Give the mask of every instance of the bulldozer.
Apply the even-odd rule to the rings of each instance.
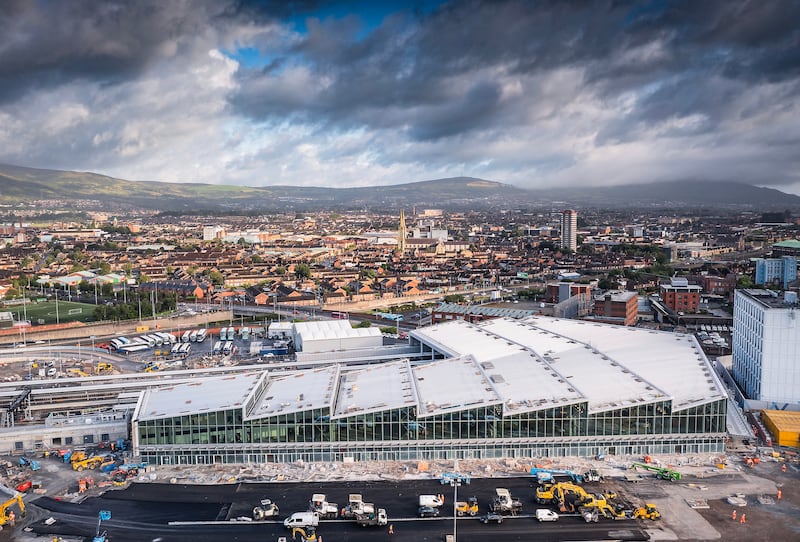
[[[643,506],[635,509],[634,510],[631,516],[635,519],[640,519],[659,520],[661,517],[660,512],[655,508],[657,507],[653,504],[648,503]]]
[[[479,509],[478,505],[477,498],[473,496],[468,498],[466,502],[460,501],[456,503],[456,514],[459,516],[464,516],[465,514],[473,517],[478,514]]]
[[[318,540],[315,530],[311,526],[307,530],[301,527],[294,527],[292,530],[292,540],[297,540],[296,535],[300,534],[300,542],[314,542]]]
[[[0,505],[0,531],[3,526],[11,523],[11,515],[8,510],[13,506],[17,505],[22,516],[24,516],[26,512],[24,502],[21,494],[17,493],[11,498],[1,504]]]

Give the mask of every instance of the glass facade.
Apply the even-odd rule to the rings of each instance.
[[[418,418],[416,408],[402,408],[331,420],[328,409],[316,409],[266,418],[245,420],[241,408],[136,422],[137,445],[142,458],[156,464],[186,464],[309,461],[342,461],[346,456],[359,460],[398,460],[562,456],[593,456],[598,454],[693,453],[720,452],[724,450],[726,423],[726,400],[719,400],[672,414],[669,400],[587,415],[587,405],[583,403],[503,417],[501,404]]]

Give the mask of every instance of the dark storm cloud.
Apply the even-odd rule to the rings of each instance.
[[[171,21],[163,20],[155,6],[132,3],[115,3],[63,2],[53,1],[38,5],[31,3],[0,15],[0,100],[13,99],[34,88],[58,85],[79,78],[112,81],[133,76],[153,58],[155,50],[171,33]]]
[[[491,2],[454,2],[419,20],[392,18],[365,39],[358,38],[356,20],[314,21],[308,25],[308,33],[284,60],[297,63],[310,71],[310,79],[326,80],[325,89],[309,88],[302,99],[260,86],[259,80],[276,76],[272,73],[242,73],[241,89],[232,102],[243,114],[265,119],[292,115],[374,126],[382,125],[381,115],[387,106],[406,109],[410,136],[420,138],[442,137],[492,124],[499,118],[486,113],[486,103],[471,96],[472,85],[459,85],[458,79],[493,65],[507,74],[534,78],[557,68],[585,69],[586,82],[608,97],[665,80],[676,90],[672,108],[665,99],[668,89],[646,100],[637,116],[659,118],[719,103],[718,86],[703,80],[710,76],[749,81],[764,79],[778,81],[797,76],[800,63],[799,2],[699,2],[691,1],[639,3],[629,2]],[[456,111],[464,120],[447,127]],[[427,120],[443,119],[442,128],[433,127]],[[725,92],[746,91],[745,85]]]

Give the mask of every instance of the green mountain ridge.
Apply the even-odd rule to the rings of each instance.
[[[499,182],[471,177],[457,177],[381,186],[336,188],[280,185],[259,187],[194,183],[180,183],[157,181],[129,181],[95,173],[40,169],[0,164],[0,203],[8,205],[27,204],[37,200],[54,200],[66,204],[79,200],[97,201],[99,208],[110,210],[137,208],[177,212],[217,211],[222,212],[295,209],[300,210],[394,208],[413,205],[459,209],[536,205],[622,207],[651,206],[669,207],[742,206],[784,209],[800,208],[800,197],[773,189],[732,182],[675,181],[662,183],[599,187],[568,187],[549,189],[527,190]]]

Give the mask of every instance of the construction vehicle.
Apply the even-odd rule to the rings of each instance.
[[[102,520],[107,520],[111,519],[111,512],[107,510],[100,510],[98,516],[98,522],[96,532],[92,542],[107,542],[107,531],[100,532],[100,528]]]
[[[478,514],[479,509],[477,499],[476,497],[472,496],[467,499],[467,501],[460,501],[456,502],[456,514],[459,516],[469,515],[469,516],[473,517]]]
[[[4,525],[10,524],[12,519],[10,508],[16,504],[19,509],[20,513],[23,517],[26,514],[25,505],[21,494],[17,493],[12,497],[1,504],[0,505],[0,528]]]
[[[751,468],[760,463],[760,457],[756,455],[754,456],[745,456],[743,459],[746,466],[751,467]]]
[[[93,456],[88,458],[77,461],[72,462],[72,466],[73,470],[78,471],[82,471],[85,469],[95,469],[99,467],[104,461],[104,457],[100,456]]]
[[[659,520],[661,517],[660,512],[655,508],[657,507],[653,504],[648,503],[643,506],[635,509],[632,511],[631,516],[634,519],[640,519]]]
[[[530,474],[536,477],[539,484],[550,483],[554,483],[566,481],[579,484],[584,482],[583,475],[574,472],[569,470],[541,468],[536,467],[530,469]]]
[[[95,368],[95,374],[99,374],[111,372],[114,370],[113,364],[106,362],[98,362]]]
[[[310,502],[309,503],[309,511],[317,514],[320,518],[327,519],[337,519],[339,512],[338,505],[335,503],[331,503],[327,502],[325,494],[313,494]]]
[[[586,522],[597,522],[600,517],[618,520],[630,518],[624,511],[612,505],[611,499],[616,497],[614,493],[602,494],[590,494],[579,503],[578,511]]]
[[[583,475],[583,482],[600,482],[604,481],[604,477],[598,470],[594,469],[588,469]]]
[[[22,467],[29,467],[33,471],[40,470],[41,466],[38,462],[32,459],[23,456],[19,458],[19,465]]]
[[[277,517],[279,514],[279,507],[269,499],[262,499],[259,505],[253,508],[253,519],[256,521],[261,521],[273,517]]]
[[[160,364],[153,362],[152,362],[145,366],[144,371],[148,373],[157,372],[162,370],[162,366]]]
[[[73,451],[69,450],[63,457],[64,463],[70,462],[74,462],[83,460],[87,458],[86,452],[82,450],[77,450]]]
[[[342,519],[354,519],[360,515],[375,515],[375,507],[373,503],[364,502],[361,494],[349,494],[348,501],[348,505],[342,509]]]
[[[654,472],[657,478],[664,480],[677,481],[681,479],[681,473],[671,469],[652,464],[640,463],[634,462],[631,466],[632,469],[636,470],[640,468],[650,472]]]
[[[358,525],[363,527],[370,526],[386,526],[388,523],[388,516],[386,510],[380,507],[376,512],[364,514],[358,514],[355,516],[355,520]]]
[[[535,499],[538,504],[552,504],[558,507],[560,512],[574,512],[577,503],[589,498],[589,494],[580,486],[567,482],[561,482],[537,487]]]
[[[516,515],[521,512],[523,505],[521,500],[514,498],[506,488],[496,488],[496,493],[495,497],[489,506],[490,510],[504,514]]]
[[[305,528],[299,527],[294,527],[292,530],[292,540],[297,540],[296,535],[300,534],[300,542],[314,542],[318,540],[314,527]]]

